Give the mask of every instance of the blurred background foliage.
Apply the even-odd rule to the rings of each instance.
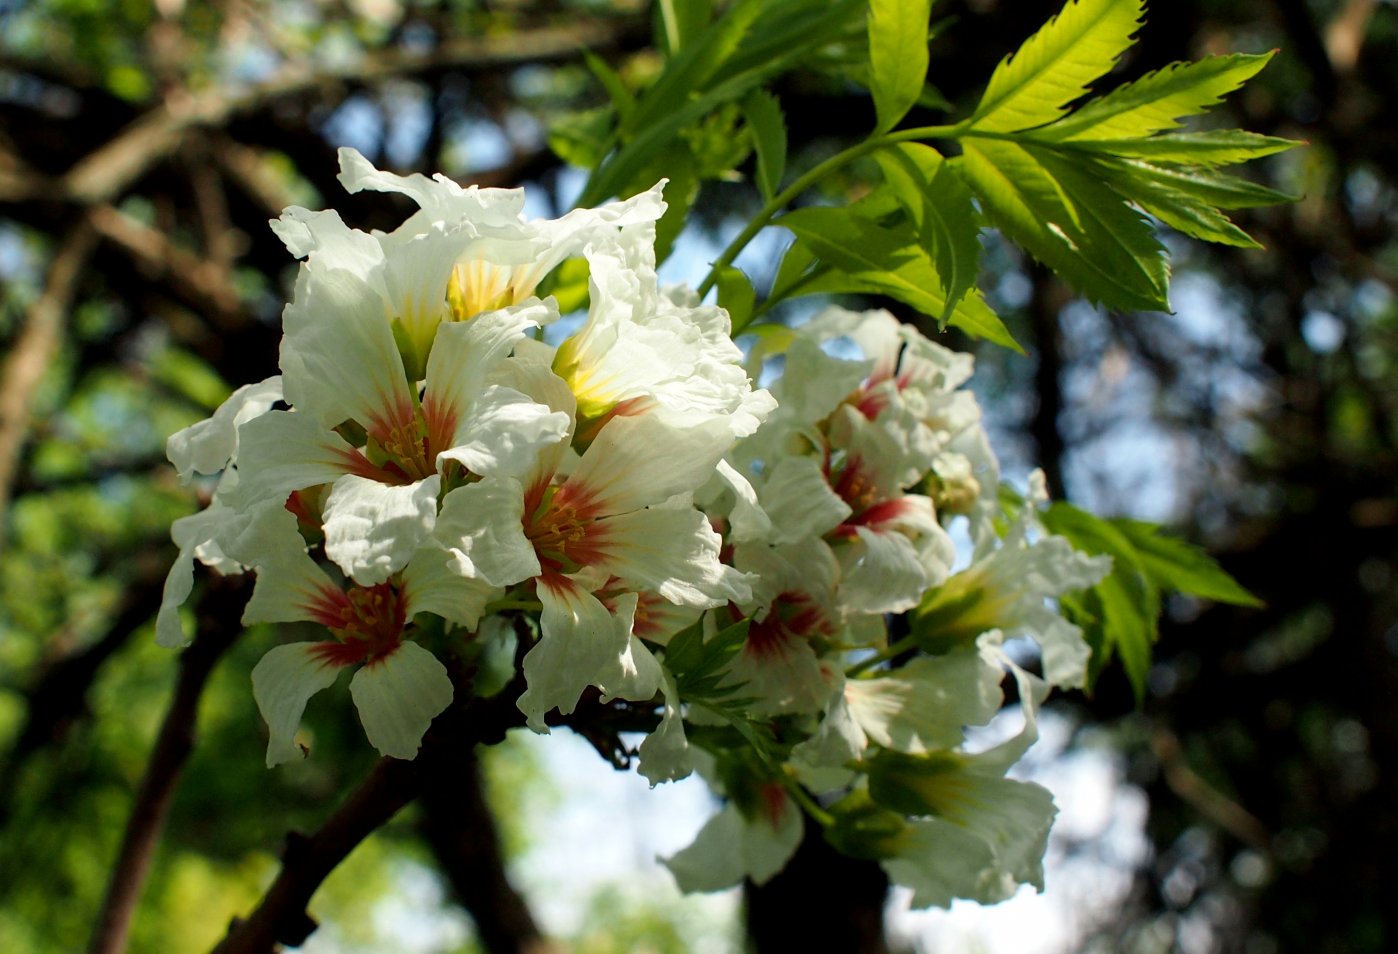
[[[405,210],[380,195],[345,197],[334,180],[336,147],[350,144],[394,171],[437,171],[480,185],[529,184],[542,215],[564,212],[584,179],[558,156],[588,161],[611,78],[633,92],[656,76],[662,45],[646,3],[597,0],[0,1],[0,765],[0,951],[80,951],[87,940],[128,810],[175,681],[175,657],[153,646],[151,624],[170,559],[169,522],[199,505],[164,462],[164,437],[209,413],[231,388],[275,371],[278,317],[294,264],[265,224],[288,203],[339,207],[352,225],[392,227]],[[1171,603],[1142,709],[1111,670],[1092,695],[1058,702],[1075,726],[1108,725],[1131,783],[1147,794],[1149,852],[1122,904],[1083,930],[1078,947],[1098,951],[1382,952],[1398,947],[1389,894],[1398,876],[1398,577],[1398,242],[1398,8],[1381,0],[1177,0],[1157,7],[1117,79],[1208,52],[1282,50],[1266,71],[1215,113],[1217,124],[1309,141],[1253,173],[1301,201],[1238,215],[1266,252],[1203,247],[1171,235],[1174,315],[1109,314],[1076,301],[1057,280],[990,236],[980,283],[1030,357],[982,348],[977,381],[1011,470],[1043,465],[1056,492],[1100,512],[1159,520],[1212,550],[1265,609]],[[312,830],[372,761],[342,695],[311,707],[316,759],[268,773],[246,675],[270,637],[251,631],[217,664],[199,707],[198,735],[132,933],[132,951],[207,950],[267,884],[287,830]],[[475,917],[460,950],[545,950],[537,927],[508,883],[484,884],[529,843],[532,813],[565,796],[525,749],[500,745],[473,759],[356,852],[317,897],[318,937],[340,950],[406,950],[381,913],[385,897],[416,897],[408,915],[460,920],[453,898]],[[931,94],[912,118],[941,121],[943,105],[972,103],[994,63],[1057,8],[1046,0],[946,0],[936,12],[952,19],[933,42]],[[733,114],[720,110],[689,127],[656,165],[694,205],[690,255],[707,256],[760,202],[749,182],[724,174],[750,150]],[[790,132],[791,168],[806,168],[873,125],[873,107],[835,54],[784,72],[775,82]],[[692,911],[619,886],[596,897],[574,941],[579,951],[688,950],[697,936]],[[845,915],[818,882],[854,877],[831,860],[804,865],[782,900],[754,901],[749,921],[781,920],[789,945],[823,937]],[[761,289],[773,266],[770,246],[741,261]],[[856,195],[868,170],[855,167],[828,187]]]

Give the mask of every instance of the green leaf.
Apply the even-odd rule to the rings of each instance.
[[[712,0],[658,0],[656,7],[658,34],[663,41],[663,48],[667,56],[672,58],[689,45],[708,23],[712,16]]]
[[[1251,208],[1295,201],[1296,197],[1229,175],[1206,169],[1159,165],[1135,160],[1122,160],[1122,166],[1128,169],[1133,177],[1148,180],[1186,195],[1192,196],[1217,208],[1230,209]]]
[[[603,108],[574,113],[561,118],[551,126],[548,142],[550,149],[567,163],[586,169],[593,169],[600,164],[610,148],[614,117],[612,110]]]
[[[1096,585],[1076,599],[1063,599],[1061,605],[1084,631],[1095,651],[1089,673],[1094,677],[1114,652],[1120,656],[1138,703],[1143,699],[1152,646],[1156,639],[1160,602],[1160,591],[1147,572],[1131,539],[1113,523],[1068,504],[1057,501],[1040,515],[1046,529],[1069,540],[1075,548],[1089,553],[1109,555],[1113,561],[1113,570]]]
[[[1084,173],[1080,165],[1053,150],[1011,142],[976,138],[963,141],[964,155],[952,162],[978,197],[990,222],[1073,285],[1079,292],[1106,305],[1127,309],[1168,310],[1168,272],[1163,251],[1147,222],[1101,182]]]
[[[605,89],[620,121],[623,126],[627,123],[636,106],[636,100],[619,75],[603,60],[590,51],[583,51],[586,64]]]
[[[785,170],[787,149],[787,135],[783,116],[777,97],[764,90],[755,90],[746,97],[743,103],[743,112],[752,135],[757,157],[757,184],[764,200],[770,201],[778,191]]]
[[[932,0],[869,0],[868,36],[870,60],[870,88],[875,102],[878,133],[886,132],[898,123],[917,100],[925,84],[928,65],[928,26]]]
[[[1296,141],[1260,135],[1239,130],[1219,130],[1202,132],[1158,135],[1147,139],[1124,139],[1102,140],[1077,139],[1061,144],[1065,147],[1127,158],[1137,158],[1160,162],[1183,163],[1211,166],[1230,165],[1277,153],[1298,145]]]
[[[989,131],[1010,131],[1028,129],[1059,119],[1070,103],[1085,94],[1089,85],[1113,68],[1118,57],[1131,45],[1131,37],[1140,24],[1144,0],[1071,0],[1061,12],[996,68],[978,106],[969,121],[974,129]]]
[[[792,242],[783,254],[766,301],[763,306],[763,310],[770,309],[775,303],[792,296],[810,274],[816,263],[816,257],[808,245],[798,240]]]
[[[655,181],[641,181],[647,168],[683,131],[723,105],[740,100],[753,89],[811,56],[811,52],[842,30],[852,11],[851,0],[825,5],[804,1],[764,8],[758,0],[740,0],[664,69],[656,83],[639,98],[638,104],[620,138],[623,145],[595,169],[576,204],[584,207],[598,204],[610,196],[628,194],[649,187]],[[782,16],[789,8],[793,15]]]
[[[917,228],[923,247],[931,253],[936,268],[944,283],[946,296],[946,311],[951,312],[976,283],[981,249],[978,236],[982,224],[970,191],[935,149],[919,143],[905,143],[877,153],[875,157],[883,170],[886,182],[907,210]],[[935,316],[944,322],[947,315]]]
[[[1145,570],[1156,584],[1165,590],[1175,591],[1233,605],[1256,607],[1264,605],[1262,601],[1242,587],[1203,550],[1186,542],[1164,534],[1158,525],[1127,519],[1111,521],[1133,545]]]
[[[1162,131],[1177,128],[1182,117],[1199,114],[1218,104],[1223,96],[1234,91],[1263,68],[1274,54],[1239,54],[1210,57],[1197,62],[1175,63],[1122,86],[1087,104],[1070,115],[1037,132],[1036,137],[1055,141],[1132,139],[1147,137]]]
[[[852,291],[889,295],[933,318],[945,315],[947,298],[941,277],[910,227],[900,229],[884,227],[846,208],[804,208],[788,214],[774,223],[791,229],[817,257],[835,269],[815,275],[808,273],[794,291],[804,294]],[[966,295],[949,317],[949,322],[970,334],[1023,352],[1000,320],[976,293]]]
[[[663,662],[674,677],[681,696],[689,701],[702,701],[714,706],[726,701],[731,705],[735,694],[743,687],[736,685],[723,685],[728,674],[731,661],[743,649],[751,619],[745,618],[718,631],[706,641],[702,619],[674,635],[664,648]]]
[[[1114,161],[1101,161],[1092,166],[1117,193],[1180,232],[1201,240],[1248,248],[1261,248],[1258,243],[1211,205],[1192,196],[1148,177],[1134,174],[1128,165]]]
[[[742,271],[732,266],[722,266],[717,273],[718,304],[728,312],[733,330],[745,328],[751,319],[755,304],[755,290],[750,280]]]

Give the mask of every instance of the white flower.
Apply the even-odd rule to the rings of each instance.
[[[444,570],[445,551],[431,546],[420,549],[395,578],[369,586],[336,584],[304,550],[294,517],[285,510],[266,509],[256,531],[268,539],[258,550],[257,583],[243,616],[243,623],[308,621],[328,628],[334,639],[281,645],[269,651],[252,671],[254,697],[269,727],[268,767],[298,756],[294,736],[309,697],[332,684],[341,670],[359,665],[349,688],[369,740],[383,755],[412,759],[431,720],[452,702],[453,688],[444,666],[428,651],[405,637],[405,627],[416,613],[429,610],[474,628],[491,588]]]

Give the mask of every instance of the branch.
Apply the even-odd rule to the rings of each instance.
[[[1272,834],[1258,818],[1241,805],[1229,798],[1202,778],[1189,766],[1178,738],[1167,728],[1157,727],[1150,738],[1151,749],[1161,764],[1167,785],[1181,799],[1223,830],[1258,851],[1271,856]]]
[[[192,644],[180,656],[177,684],[131,812],[89,948],[89,954],[118,954],[125,950],[130,925],[170,807],[177,781],[193,747],[199,699],[215,663],[242,630],[238,621],[245,594],[245,580],[227,580],[212,584],[199,604],[200,630]]]
[[[29,430],[33,395],[61,342],[66,314],[72,304],[78,277],[95,244],[95,233],[90,222],[85,220],[70,229],[53,256],[43,291],[29,309],[26,322],[0,372],[0,517],[6,511],[23,444]]]
[[[237,115],[252,112],[278,100],[350,84],[361,85],[390,78],[456,70],[495,70],[516,65],[579,58],[583,49],[614,46],[643,22],[637,18],[619,22],[600,20],[574,22],[565,27],[545,27],[522,32],[456,38],[426,53],[397,49],[380,50],[365,56],[349,69],[317,70],[294,64],[277,77],[238,94],[221,85],[195,93],[180,89],[77,163],[54,184],[51,195],[88,206],[116,200],[137,179],[173,152],[189,129],[219,127]],[[38,198],[44,195],[44,184],[13,177],[0,177],[0,202]]]
[[[94,205],[89,214],[93,225],[103,238],[118,246],[144,271],[151,283],[160,280],[180,297],[207,314],[226,330],[246,324],[248,317],[227,270],[214,261],[180,247],[156,229],[144,225],[110,205]]]
[[[474,750],[466,749],[457,758],[438,760],[425,767],[427,772],[422,794],[423,813],[419,827],[442,872],[446,875],[458,902],[471,914],[484,949],[494,954],[546,954],[557,949],[542,935],[527,905],[509,881],[495,822],[483,790],[479,760]]]
[[[429,731],[417,758],[411,762],[383,757],[319,831],[310,836],[288,835],[281,871],[255,910],[244,920],[236,920],[212,954],[273,954],[278,944],[301,945],[317,925],[306,908],[322,882],[356,846],[420,794],[426,769],[458,760],[476,744],[495,744],[502,740],[507,729],[523,724],[524,718],[514,703],[524,687],[520,679],[490,699],[474,699],[439,716]]]

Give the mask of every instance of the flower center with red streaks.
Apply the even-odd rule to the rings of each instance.
[[[314,652],[329,663],[341,666],[363,661],[372,661],[385,655],[401,644],[406,617],[406,604],[402,593],[389,581],[369,587],[352,586],[346,591],[331,590],[324,593],[314,612],[315,619],[328,628],[338,641],[315,644]]]

